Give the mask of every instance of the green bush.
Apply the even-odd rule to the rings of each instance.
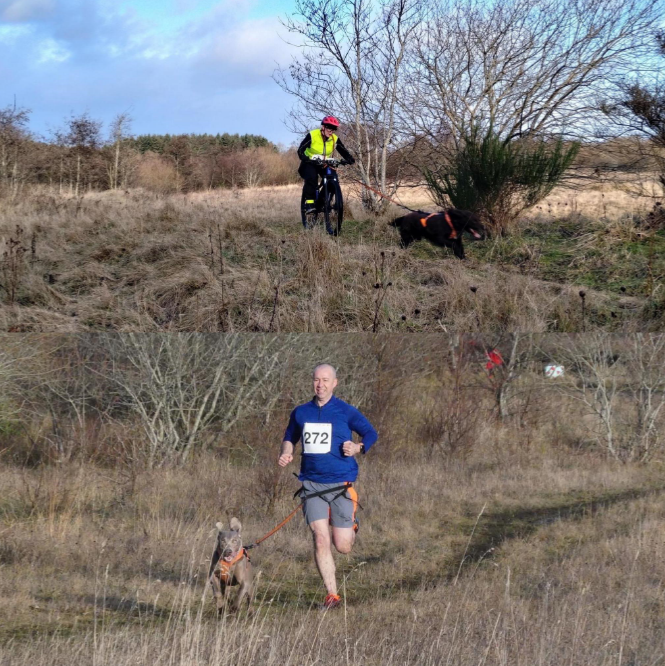
[[[474,211],[483,218],[491,231],[500,235],[507,231],[520,213],[533,206],[550,193],[572,163],[579,149],[579,143],[566,144],[561,138],[553,142],[521,140],[503,140],[491,129],[483,134],[477,126],[463,137],[460,149],[434,170],[426,169],[424,175],[435,202],[443,207],[451,205],[457,208]]]

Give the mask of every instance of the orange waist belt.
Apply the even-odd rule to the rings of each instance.
[[[448,212],[444,212],[444,217],[449,226],[450,226],[451,230],[450,238],[455,239],[457,238],[457,233],[452,223],[452,221]],[[432,213],[426,217],[419,219],[423,227],[427,227],[427,221],[434,216],[438,215],[438,213]]]

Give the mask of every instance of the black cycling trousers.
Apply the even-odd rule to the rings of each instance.
[[[300,165],[298,172],[301,177],[304,181],[303,188],[303,201],[314,200],[319,181],[319,177],[323,177],[323,167],[303,161]]]

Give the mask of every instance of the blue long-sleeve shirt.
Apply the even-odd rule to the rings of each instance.
[[[343,442],[351,440],[352,431],[360,434],[366,453],[378,439],[377,431],[360,411],[333,395],[324,406],[319,407],[315,399],[297,407],[291,412],[290,418],[283,440],[296,444],[302,440],[303,449],[299,479],[323,483],[351,482],[357,480],[358,466],[354,456],[345,456],[342,450]]]

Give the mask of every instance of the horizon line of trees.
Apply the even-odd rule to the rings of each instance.
[[[162,193],[220,188],[286,184],[297,180],[297,159],[294,149],[283,150],[263,136],[251,134],[154,134],[132,135],[131,119],[127,113],[118,114],[110,124],[107,134],[103,134],[103,124],[86,113],[71,116],[47,138],[35,136],[29,129],[30,110],[14,105],[0,108],[0,196],[18,197],[27,185],[47,185],[61,193],[79,196],[85,191],[139,187]]]
[[[278,153],[279,147],[261,135],[247,134],[230,134],[226,132],[222,134],[197,133],[163,134],[143,134],[126,138],[127,144],[143,153],[150,151],[159,154],[168,154],[171,143],[177,141],[186,141],[192,151],[197,152],[218,148],[229,150],[243,150],[251,148],[270,148]]]
[[[27,185],[45,185],[61,194],[79,196],[85,191],[139,187],[161,194],[202,190],[299,183],[298,160],[294,146],[285,151],[259,134],[131,134],[131,118],[125,113],[116,115],[104,136],[101,123],[87,114],[73,115],[47,140],[35,137],[28,127],[30,110],[13,106],[0,108],[0,194],[16,199]],[[509,231],[518,215],[535,205],[566,177],[594,171],[596,175],[624,170],[641,172],[649,168],[658,172],[665,188],[665,158],[657,152],[663,147],[662,89],[647,90],[635,86],[623,91],[628,95],[618,107],[602,107],[606,117],[636,120],[627,136],[594,137],[585,143],[550,135],[505,138],[492,126],[484,130],[481,122],[461,132],[462,142],[456,146],[453,135],[437,140],[426,134],[387,150],[382,168],[390,183],[389,193],[405,182],[428,186],[434,203],[443,207],[451,205],[480,213],[490,231],[499,235]],[[361,189],[364,205],[378,212],[383,210],[382,205]],[[347,143],[354,130],[345,125],[340,132]],[[353,174],[366,182],[361,164]]]

